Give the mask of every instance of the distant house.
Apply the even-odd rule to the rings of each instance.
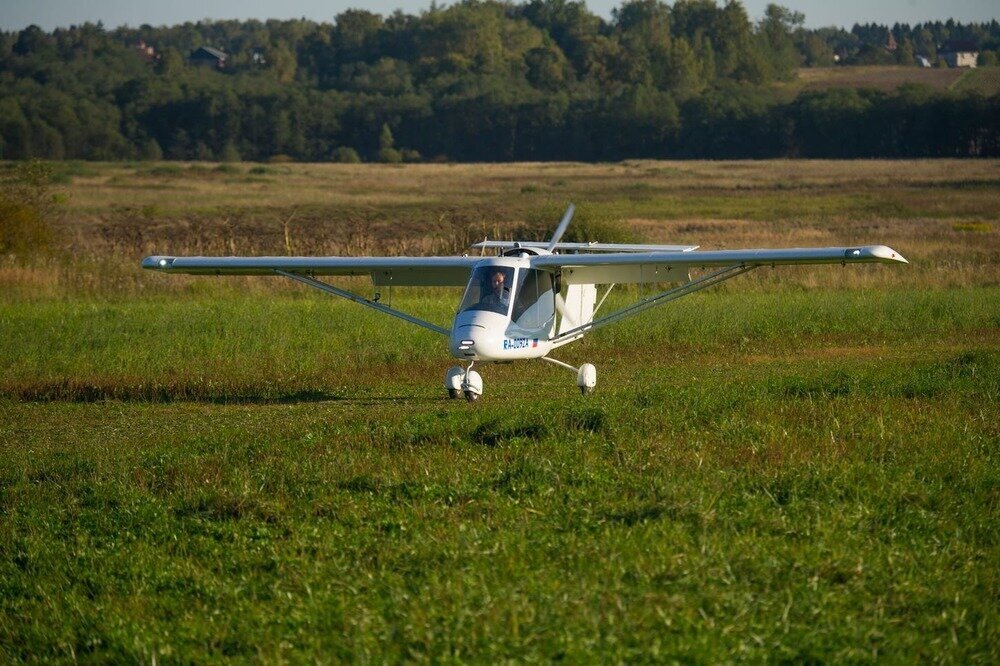
[[[256,46],[251,49],[250,57],[251,61],[254,65],[267,65],[266,50],[262,47]]]
[[[220,50],[207,46],[202,46],[191,53],[188,60],[193,64],[211,66],[220,69],[224,69],[229,55]]]
[[[923,68],[931,68],[932,66],[931,62],[926,56],[922,55],[915,55],[915,60],[918,65]]]
[[[157,54],[154,47],[147,45],[144,40],[139,40],[133,44],[134,50],[141,56],[147,60],[152,61],[157,60]]]
[[[975,43],[967,40],[952,40],[945,43],[938,48],[938,55],[946,62],[948,66],[953,68],[960,67],[976,68],[979,52]]]

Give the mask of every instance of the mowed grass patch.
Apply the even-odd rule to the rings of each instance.
[[[797,80],[790,85],[805,91],[822,90],[837,88],[876,89],[886,91],[892,91],[904,85],[918,84],[942,91],[952,88],[963,76],[963,70],[943,68],[921,68],[909,66],[870,66],[844,66],[817,68],[802,68],[797,71]]]
[[[976,69],[969,71],[953,84],[953,89],[961,91],[976,91],[987,97],[996,94],[1000,91],[1000,67],[994,66],[987,67],[977,67]]]

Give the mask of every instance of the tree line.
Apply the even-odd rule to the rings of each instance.
[[[608,22],[573,0],[532,0],[522,3],[469,0],[444,8],[432,6],[418,15],[347,10],[327,24],[304,20],[210,21],[173,26],[106,29],[94,23],[46,32],[35,26],[0,34],[0,159],[137,159],[405,161],[612,160],[633,157],[665,158],[994,156],[1000,154],[1000,98],[907,86],[893,93],[847,89],[792,95],[778,83],[792,78],[797,67],[910,59],[918,53],[935,59],[937,46],[952,38],[977,41],[984,60],[995,60],[1000,38],[999,24],[940,23],[806,30],[802,14],[770,4],[762,20],[753,23],[740,2],[631,0],[616,8]],[[196,65],[190,54],[205,45],[224,53],[225,60]]]

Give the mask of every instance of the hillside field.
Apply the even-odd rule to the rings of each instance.
[[[843,66],[819,68],[801,68],[797,70],[795,79],[789,86],[804,91],[818,91],[833,88],[870,88],[890,92],[908,84],[922,85],[938,91],[953,90],[961,91],[974,90],[988,96],[1000,93],[1000,67],[958,68],[925,68],[906,66],[889,66],[871,65],[867,66]]]
[[[623,162],[610,164],[382,165],[56,162],[54,243],[49,253],[0,261],[0,662],[603,662],[858,661],[996,663],[1000,660],[1000,459],[1000,161]],[[694,243],[706,249],[887,243],[911,264],[764,268],[595,333],[556,354],[568,363],[598,366],[597,392],[581,397],[571,373],[539,362],[483,366],[485,394],[477,404],[448,400],[441,381],[450,360],[439,336],[279,279],[151,275],[137,267],[147,254],[456,254],[480,238],[546,238],[570,200],[579,206],[568,240]],[[447,326],[460,294],[452,289],[396,289],[391,304]],[[644,293],[633,287],[611,297],[622,304]],[[372,287],[359,280],[342,281],[367,296]]]

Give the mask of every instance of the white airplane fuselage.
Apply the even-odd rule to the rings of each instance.
[[[450,335],[450,352],[455,358],[471,361],[508,361],[545,357],[552,349],[551,337],[555,327],[555,297],[551,272],[532,270],[528,257],[486,257],[474,267],[465,295],[453,322]],[[488,282],[499,273],[505,276],[503,282],[511,286],[506,292],[506,304]]]

